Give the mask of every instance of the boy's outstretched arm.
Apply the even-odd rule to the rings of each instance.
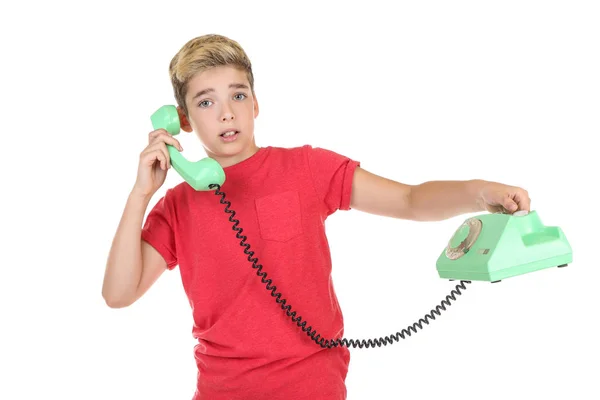
[[[463,181],[431,181],[416,185],[409,185],[394,181],[371,173],[357,166],[353,180],[351,203],[351,208],[365,212],[382,216],[419,221],[435,221],[442,220],[466,213],[483,211],[512,213],[521,210],[530,210],[530,200],[527,191],[521,188],[478,179]]]

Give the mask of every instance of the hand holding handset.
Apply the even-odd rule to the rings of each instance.
[[[184,180],[193,188],[198,191],[207,191],[212,190],[208,185],[215,184],[222,185],[225,180],[225,174],[220,164],[215,160],[209,157],[193,162],[186,159],[174,146],[167,144],[167,149],[169,153],[171,164]],[[175,105],[164,105],[151,115],[151,121],[154,129],[164,129],[170,134],[174,136],[180,133],[181,127],[181,123],[179,111]]]

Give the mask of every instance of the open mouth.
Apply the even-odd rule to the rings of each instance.
[[[229,142],[235,140],[239,134],[239,131],[235,130],[233,130],[222,133],[220,136],[224,141]]]

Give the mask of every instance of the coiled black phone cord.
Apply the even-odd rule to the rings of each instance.
[[[241,240],[240,246],[244,247],[244,251],[256,272],[271,295],[291,319],[294,322],[314,341],[323,348],[329,348],[341,346],[352,347],[357,348],[370,347],[394,344],[392,340],[399,341],[399,338],[405,339],[406,335],[411,336],[411,331],[416,333],[418,328],[423,329],[423,323],[429,324],[429,320],[435,320],[435,315],[441,315],[440,309],[446,311],[446,307],[451,305],[450,300],[456,300],[456,295],[461,295],[461,289],[466,289],[466,284],[471,283],[470,281],[461,280],[454,290],[434,309],[418,321],[399,332],[384,338],[370,339],[367,341],[341,338],[333,340],[324,339],[310,326],[306,327],[307,322],[302,320],[301,316],[296,317],[296,311],[291,312],[292,306],[287,304],[287,299],[281,299],[281,293],[276,293],[276,285],[271,285],[272,280],[267,278],[267,273],[262,271],[263,267],[261,264],[257,264],[258,260],[254,255],[254,251],[250,251],[250,244],[245,243],[247,238],[246,236],[242,235],[243,229],[238,226],[240,221],[234,218],[236,212],[230,209],[231,203],[225,199],[225,193],[220,191],[220,185],[216,184],[210,184],[209,189],[216,188],[215,195],[221,196],[220,203],[226,205],[225,212],[230,214],[229,221],[233,223],[232,229],[237,232],[236,237]]]

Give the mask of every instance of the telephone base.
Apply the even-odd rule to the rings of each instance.
[[[570,254],[562,256],[554,257],[527,264],[511,267],[503,270],[490,272],[456,271],[438,271],[439,277],[444,279],[455,280],[481,281],[496,282],[512,277],[554,267],[561,268],[565,267],[573,260]]]
[[[550,268],[566,266],[573,261],[572,249],[564,233],[560,227],[544,225],[535,210],[514,215],[504,214],[484,214],[467,219],[457,230],[437,260],[436,267],[440,278],[455,280],[481,281],[496,282],[512,277]]]

